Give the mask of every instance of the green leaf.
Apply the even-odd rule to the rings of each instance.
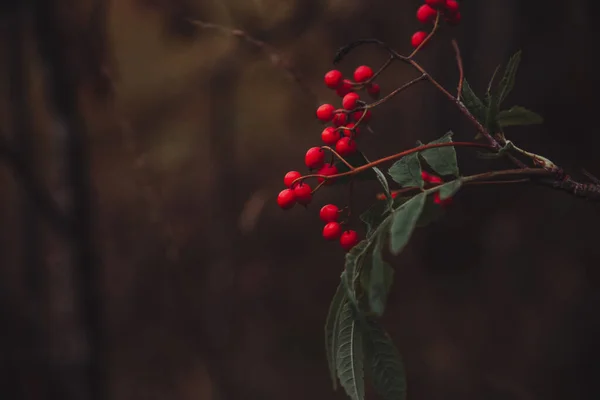
[[[350,398],[354,400],[364,400],[364,359],[361,326],[357,322],[355,316],[355,312],[351,304],[348,301],[344,306],[340,318],[338,328],[338,349],[336,363],[337,374],[341,384]]]
[[[484,125],[488,132],[492,133],[496,133],[498,130],[498,126],[496,122],[496,117],[499,111],[499,95],[493,95],[488,99],[488,106],[485,118],[485,122]]]
[[[491,98],[492,94],[492,87],[498,72],[499,72],[500,66],[499,64],[494,71],[490,80],[487,87],[486,92],[486,102],[487,100],[487,99]]]
[[[342,284],[340,283],[337,288],[329,308],[325,326],[325,340],[327,360],[334,390],[337,390],[337,375],[336,364],[338,347],[337,338],[337,330],[342,310],[347,300],[344,289]]]
[[[378,178],[375,173],[372,169],[368,169],[365,171],[352,176],[347,176],[335,179],[332,185],[344,184],[348,183],[351,179],[360,180],[374,180]],[[353,154],[344,158],[348,163],[354,167],[362,166],[368,164],[368,161],[362,152],[357,152]],[[339,173],[346,172],[350,170],[346,164],[339,160],[334,163]]]
[[[441,200],[444,200],[450,197],[451,197],[462,187],[463,181],[462,179],[457,179],[452,181],[451,181],[439,186],[439,196]]]
[[[543,118],[539,115],[532,111],[520,106],[514,106],[508,110],[504,110],[499,112],[496,118],[497,123],[500,127],[515,126],[523,126],[528,125],[539,124],[543,123]]]
[[[479,122],[483,124],[485,120],[486,110],[486,106],[482,101],[474,92],[470,86],[466,79],[463,79],[463,84],[461,94],[462,101],[464,105],[467,109]]]
[[[510,58],[505,70],[503,77],[499,83],[498,90],[498,104],[502,103],[514,88],[516,75],[521,59],[521,51],[518,51]]]
[[[387,213],[386,214],[387,207],[388,209],[387,201],[377,200],[373,205],[360,215],[360,220],[364,222],[366,226],[367,230],[366,235],[368,239],[377,227],[385,218]]]
[[[394,181],[404,187],[418,187],[422,188],[424,184],[421,174],[421,167],[418,153],[413,153],[404,157],[397,161],[389,168],[388,172]]]
[[[383,315],[388,296],[393,282],[394,269],[387,263],[383,259],[382,253],[386,234],[379,234],[375,240],[375,243],[372,255],[372,263],[370,271],[368,290],[368,295],[369,305],[372,312],[379,316]]]
[[[384,400],[406,400],[407,384],[405,370],[402,360],[398,351],[390,337],[375,320],[368,320],[365,329],[365,357],[366,365],[372,378],[374,388],[379,395]]]
[[[438,204],[435,203],[433,196],[427,196],[423,210],[416,225],[418,227],[424,227],[434,222],[440,218],[445,214],[445,209]]]
[[[444,176],[458,176],[459,172],[455,148],[451,146],[447,147],[442,147],[430,149],[421,152],[421,155],[432,169],[438,174]],[[442,137],[427,144],[451,143],[453,134],[450,130]]]
[[[390,245],[390,251],[395,255],[399,254],[407,244],[415,228],[417,222],[423,210],[427,194],[424,192],[415,196],[393,211],[393,219],[390,231],[391,236]]]
[[[345,271],[347,275],[350,284],[355,281],[356,276],[360,271],[359,266],[361,262],[364,255],[365,251],[370,243],[369,240],[363,240],[355,246],[346,254],[345,259]]]
[[[386,196],[386,201],[388,205],[388,209],[392,208],[393,203],[393,199],[391,195],[389,185],[387,179],[383,173],[379,168],[375,167],[371,168],[373,169],[376,175],[384,190],[384,192]]]

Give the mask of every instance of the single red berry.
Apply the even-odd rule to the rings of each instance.
[[[457,1],[453,0],[447,0],[445,5],[446,9],[447,12],[453,14],[453,13],[457,13],[459,10],[459,4]]]
[[[443,181],[440,177],[433,175],[432,175],[429,180],[429,183],[435,184],[439,184],[443,183]]]
[[[445,6],[446,0],[425,0],[425,3],[431,7],[436,8]]]
[[[312,198],[312,189],[307,183],[303,182],[295,186],[293,190],[296,201],[301,204],[305,205],[309,204]]]
[[[372,114],[370,110],[367,109],[365,113],[364,109],[363,111],[357,111],[352,114],[353,121],[357,121],[361,120],[361,123],[368,123],[371,119]],[[364,118],[363,116],[364,113]]]
[[[367,85],[367,91],[370,96],[374,99],[375,99],[379,98],[380,94],[380,87],[378,84],[375,83]]]
[[[332,240],[337,240],[342,234],[342,229],[341,225],[337,222],[328,222],[324,227],[322,233],[323,237],[327,240],[334,241]]]
[[[326,204],[328,205],[323,206],[320,211],[320,219],[324,222],[334,222],[338,220],[339,216],[339,209],[336,205],[330,204]]]
[[[442,206],[443,207],[450,206],[448,205],[452,204],[453,198],[451,197],[449,197],[443,200],[441,198],[439,192],[435,192],[434,195],[434,203]]]
[[[300,172],[296,171],[289,171],[284,177],[284,183],[286,187],[291,188],[292,184],[294,181],[302,176]]]
[[[332,120],[334,116],[335,110],[335,108],[330,104],[324,104],[320,106],[319,106],[316,112],[316,114],[317,118],[323,122],[327,122]]]
[[[412,46],[415,48],[419,47],[428,35],[426,32],[422,31],[417,31],[419,32],[414,33],[411,39]]]
[[[338,131],[333,127],[327,127],[322,131],[321,138],[322,140],[325,145],[330,146],[334,146],[341,137],[341,135],[339,131]]]
[[[277,198],[277,202],[280,208],[284,209],[284,210],[292,208],[296,202],[296,197],[294,191],[291,189],[283,189],[279,194]]]
[[[341,234],[340,241],[341,246],[347,251],[351,250],[359,241],[359,238],[357,232],[353,230],[346,230]]]
[[[435,19],[437,14],[437,11],[429,5],[428,4],[424,4],[418,8],[416,15],[416,16],[420,23],[426,24],[434,22]]]
[[[356,124],[352,122],[346,125],[345,128],[349,128],[343,130],[344,134],[344,136],[353,137],[357,137],[360,132],[360,128],[356,127]]]
[[[461,20],[461,13],[459,12],[454,12],[456,13],[449,14],[446,18],[447,23],[450,25],[454,26],[459,24]]]
[[[354,72],[354,78],[355,82],[360,83],[366,82],[367,81],[373,77],[374,73],[372,69],[368,66],[364,65],[357,67],[355,71]]]
[[[337,70],[332,70],[328,72],[327,72],[324,77],[324,81],[327,87],[331,89],[335,89],[339,88],[342,84],[343,80],[343,76],[341,72]]]
[[[338,127],[346,124],[348,120],[348,117],[346,113],[342,112],[337,112],[339,113],[336,113],[332,121],[334,126]]]
[[[343,157],[348,156],[354,154],[357,150],[357,145],[355,140],[349,137],[345,136],[339,140],[336,144],[335,148],[337,152]]]
[[[426,182],[430,182],[431,176],[427,171],[422,170],[421,172],[421,176],[424,181]]]
[[[305,162],[306,166],[310,169],[316,169],[320,168],[324,165],[325,155],[325,151],[319,147],[311,147],[307,152],[305,156]]]
[[[357,107],[357,103],[360,98],[360,97],[357,93],[353,92],[351,92],[344,96],[342,100],[342,105],[344,109],[348,110],[352,110],[356,108]]]
[[[322,168],[317,171],[317,175],[330,176],[335,175],[339,172],[338,171],[337,167],[333,164],[325,164]],[[328,179],[325,183],[325,185],[330,185],[336,180],[334,179]],[[318,178],[318,182],[320,183],[324,181],[326,179],[322,178]]]
[[[337,96],[343,97],[347,94],[353,91],[353,85],[351,81],[347,79],[344,79],[342,85],[335,92],[339,95]]]

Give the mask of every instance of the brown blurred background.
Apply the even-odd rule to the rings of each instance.
[[[414,16],[419,1],[347,0],[79,0],[5,0],[0,7],[0,157],[0,399],[122,400],[345,399],[343,392],[332,392],[324,356],[322,325],[343,264],[343,250],[322,241],[316,211],[321,203],[346,201],[341,188],[320,192],[313,206],[284,213],[273,202],[287,170],[301,168],[305,149],[319,143],[320,125],[313,118],[315,101],[334,101],[336,96],[321,85],[336,48],[355,38],[376,37],[408,53],[411,33],[419,28]],[[402,353],[407,367],[410,400],[491,399],[598,399],[599,345],[598,205],[541,187],[491,187],[464,190],[445,219],[417,233],[405,252],[392,262],[398,271],[385,322]],[[467,77],[480,93],[494,69],[518,49],[525,51],[516,89],[508,101],[537,111],[547,119],[543,126],[510,129],[509,136],[519,145],[549,157],[577,176],[582,167],[599,175],[597,116],[596,43],[591,40],[597,5],[590,1],[463,1],[463,24],[433,44],[419,59],[450,89],[456,85],[457,72],[448,36],[454,34],[461,45]],[[374,132],[360,146],[372,158],[441,136],[450,127],[459,139],[471,139],[475,132],[442,96],[423,83],[374,111]],[[277,48],[283,58],[276,60],[255,45],[215,29],[199,29],[186,22],[187,17],[238,28]],[[375,48],[363,48],[350,55],[340,68],[348,74],[361,63],[378,65],[386,56]],[[387,92],[415,75],[404,65],[391,67],[379,80]],[[460,150],[463,172],[476,172],[492,165]],[[376,185],[364,184],[356,193],[358,208],[369,204],[377,190]],[[302,78],[300,85],[276,63],[288,65]],[[47,192],[31,190],[37,180]]]

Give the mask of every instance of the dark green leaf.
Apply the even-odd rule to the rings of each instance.
[[[463,183],[463,179],[457,179],[452,181],[451,181],[439,186],[439,196],[441,200],[444,200],[448,198],[453,196],[461,187]]]
[[[540,124],[543,122],[543,118],[539,115],[534,112],[527,109],[519,106],[515,106],[507,110],[500,111],[496,118],[497,122],[500,127],[515,126],[523,126],[527,125]]]
[[[350,283],[354,282],[356,277],[359,272],[359,266],[362,261],[366,249],[370,244],[369,240],[363,240],[355,246],[346,254],[345,259],[345,271]]]
[[[335,180],[331,185],[344,184],[348,183],[351,179],[360,180],[374,180],[378,178],[375,173],[371,168],[365,171],[352,176],[353,177],[348,176],[342,177]],[[344,158],[348,163],[354,167],[362,166],[368,164],[368,161],[365,157],[360,151]],[[343,162],[338,160],[334,163],[339,173],[347,172],[350,169]]]
[[[365,329],[365,362],[373,381],[374,388],[383,400],[406,400],[407,385],[404,366],[399,353],[393,342],[389,336],[375,320],[368,320]]]
[[[404,187],[418,187],[422,188],[424,184],[421,174],[421,165],[420,165],[418,153],[413,153],[404,157],[397,161],[389,168],[388,172],[394,181]]]
[[[497,94],[491,96],[488,100],[488,106],[486,114],[485,119],[484,127],[491,133],[496,133],[498,130],[498,126],[496,122],[496,117],[499,111],[499,97]]]
[[[373,167],[373,169],[376,174],[378,179],[382,186],[384,190],[384,194],[386,195],[386,201],[388,205],[388,209],[390,209],[393,203],[393,200],[390,191],[389,185],[387,179],[383,173],[379,168],[375,167]]]
[[[444,176],[458,176],[459,172],[455,148],[451,146],[447,147],[440,147],[426,150],[420,153],[429,166],[438,174]],[[450,131],[440,138],[427,144],[451,143],[453,133]]]
[[[493,73],[491,78],[488,84],[486,91],[486,102],[487,100],[487,99],[491,98],[492,94],[492,87],[498,72],[499,72],[500,66],[497,66]]]
[[[386,217],[388,208],[387,201],[378,200],[368,209],[360,215],[360,219],[366,224],[367,230],[367,239],[377,227]]]
[[[337,328],[342,310],[347,300],[344,289],[341,283],[340,283],[337,288],[329,308],[325,326],[325,337],[326,353],[331,377],[334,391],[337,387],[337,376],[336,365],[338,345],[337,340]]]
[[[423,210],[417,222],[417,227],[422,227],[426,226],[435,221],[439,219],[445,212],[444,208],[434,202],[433,196],[427,196]]]
[[[400,253],[408,242],[415,228],[417,222],[423,210],[427,193],[420,193],[409,200],[393,211],[393,219],[390,231],[391,238],[390,243],[390,251],[395,255]]]
[[[346,302],[343,308],[339,322],[338,329],[338,349],[336,363],[337,374],[341,384],[350,398],[354,400],[364,400],[364,370],[363,364],[364,360],[361,326],[357,322],[354,310],[350,302]]]
[[[521,59],[521,51],[519,51],[510,58],[505,70],[503,77],[499,83],[498,90],[498,103],[499,105],[503,102],[513,89],[515,84],[515,80],[517,72]]]
[[[383,315],[389,293],[393,280],[394,269],[383,260],[383,255],[382,255],[385,237],[385,234],[380,234],[375,239],[375,244],[373,249],[368,290],[368,296],[370,308],[372,312],[379,316]]]
[[[467,109],[482,125],[485,121],[486,107],[479,97],[475,94],[465,78],[463,80],[463,84],[461,93],[462,101],[464,105]]]

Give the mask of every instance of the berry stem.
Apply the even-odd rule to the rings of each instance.
[[[425,38],[419,46],[415,48],[413,52],[406,58],[411,59],[420,51],[421,47],[422,48],[426,45],[433,36],[439,27],[440,11],[437,11],[436,17],[433,28],[426,38]]]
[[[406,83],[400,87],[396,89],[383,98],[377,101],[366,106],[365,109],[373,108],[387,101],[399,93],[405,90],[411,86],[423,80],[427,79],[427,74],[423,74],[418,77]]]
[[[351,171],[355,170],[355,167],[354,167],[350,164],[338,153],[332,148],[329,146],[322,146],[321,148],[329,151],[342,162],[347,166],[350,170]]]
[[[460,96],[461,96],[464,78],[464,71],[462,59],[459,47],[457,42],[456,39],[452,39],[451,43],[455,52],[457,65],[459,73],[459,78],[457,87],[457,91],[456,100],[460,102]]]

